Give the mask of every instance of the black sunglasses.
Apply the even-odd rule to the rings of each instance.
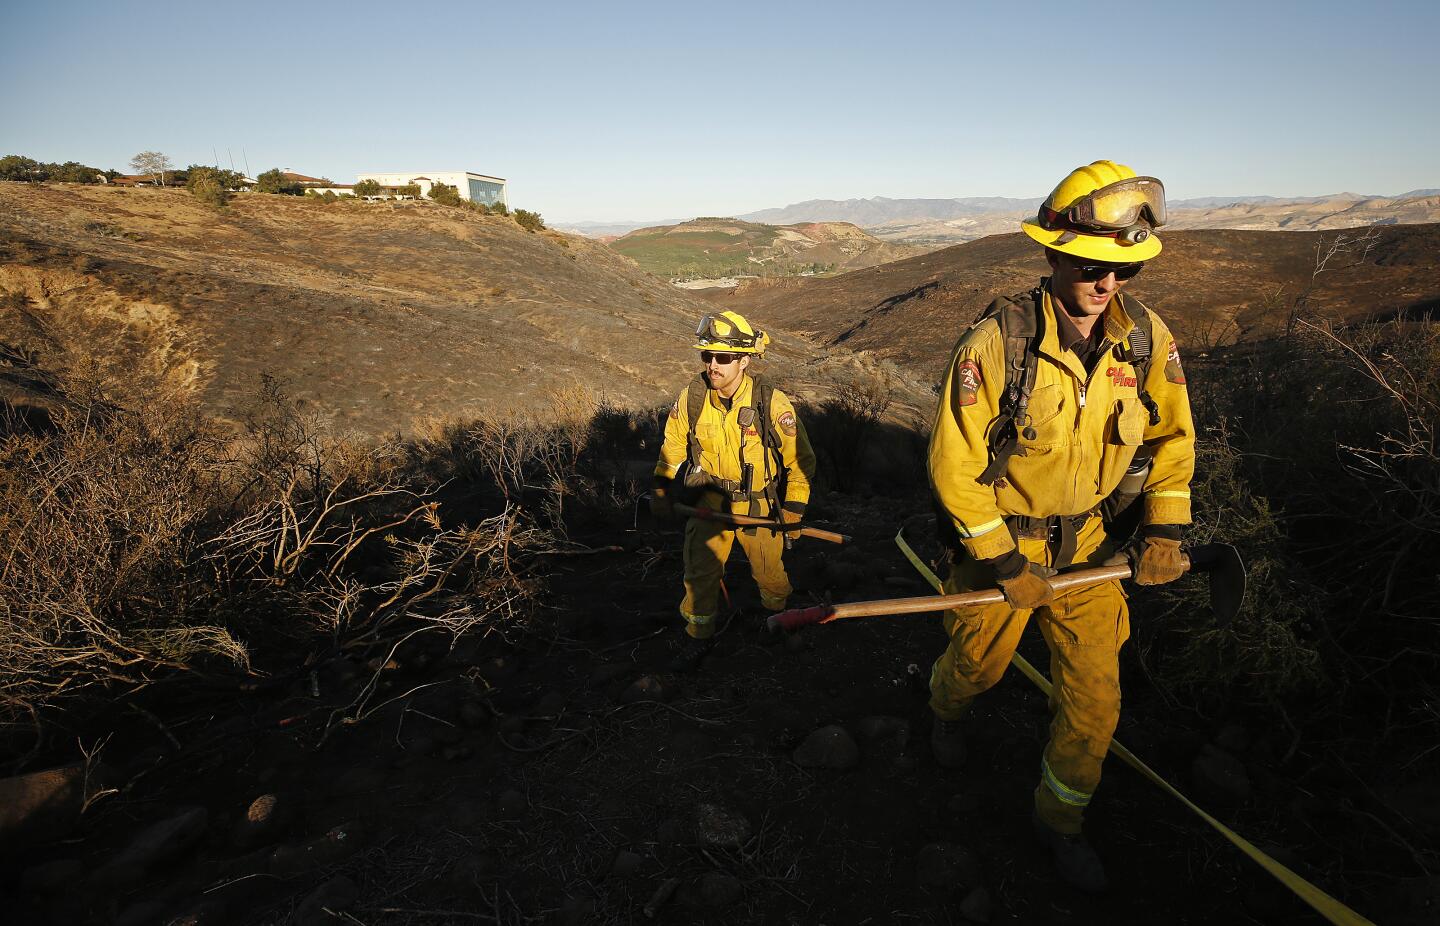
[[[1070,261],[1071,265],[1075,268],[1081,280],[1088,282],[1097,282],[1113,272],[1117,281],[1125,281],[1131,279],[1140,273],[1144,266],[1143,262],[1124,264],[1101,263],[1097,264],[1087,264]]]
[[[726,365],[738,359],[740,354],[735,353],[704,351],[701,351],[700,356],[703,363],[708,364],[712,362],[722,365]]]

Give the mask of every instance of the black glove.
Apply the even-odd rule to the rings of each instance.
[[[657,521],[670,521],[675,519],[674,501],[670,494],[672,480],[664,479],[657,477],[649,499],[650,512]]]

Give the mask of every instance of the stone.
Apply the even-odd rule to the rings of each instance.
[[[20,890],[26,894],[45,894],[56,893],[68,888],[77,888],[83,877],[86,868],[80,861],[73,859],[59,859],[29,867],[23,870],[20,876]]]
[[[989,923],[993,914],[993,902],[989,892],[984,886],[974,888],[966,894],[959,907],[959,911],[966,919],[980,923]]]
[[[947,894],[951,892],[969,891],[981,886],[981,879],[978,859],[968,847],[952,843],[931,843],[921,849],[916,862],[916,879],[923,888]]]
[[[282,846],[275,849],[270,858],[269,873],[281,878],[289,878],[308,873],[346,859],[361,848],[363,833],[358,824],[350,823],[335,827],[320,837],[298,846]]]
[[[739,848],[750,839],[753,831],[752,825],[742,814],[712,803],[701,803],[695,808],[694,831],[696,841],[702,844],[726,848]]]
[[[621,693],[620,699],[621,703],[626,704],[641,702],[664,702],[670,699],[671,693],[659,679],[650,675],[644,675],[637,679]]]
[[[324,926],[324,924],[345,922],[338,914],[353,907],[359,896],[358,886],[350,878],[342,876],[325,882],[304,898],[295,911],[293,921],[300,926]]]
[[[629,879],[637,877],[644,868],[645,860],[643,856],[627,850],[620,850],[615,856],[609,871],[610,877]]]
[[[848,732],[838,725],[828,725],[812,732],[794,752],[792,756],[794,763],[805,768],[825,768],[839,770],[854,769],[859,763],[860,756],[858,746]]]
[[[1207,744],[1192,764],[1192,777],[1196,790],[1211,802],[1223,806],[1232,807],[1242,805],[1251,796],[1251,786],[1243,764],[1233,756],[1213,745]]]
[[[207,810],[191,806],[142,830],[113,858],[92,875],[92,884],[104,888],[127,886],[143,876],[145,872],[158,863],[177,856],[199,843],[205,834],[209,819]]]
[[[279,837],[295,816],[295,804],[293,799],[273,793],[265,793],[254,799],[236,825],[234,832],[234,841],[239,848],[252,848]]]
[[[93,768],[88,796],[85,767],[82,763],[8,778],[0,779],[0,844],[12,849],[52,842],[67,836],[78,823],[86,798],[99,790]]]
[[[744,891],[742,883],[734,877],[719,871],[711,871],[704,874],[685,890],[682,901],[688,906],[709,910],[719,910],[731,907],[742,898]]]

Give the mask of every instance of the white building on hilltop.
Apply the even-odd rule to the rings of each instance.
[[[490,205],[501,203],[508,207],[508,202],[505,179],[463,171],[440,171],[435,172],[385,173],[367,173],[358,175],[357,181],[372,180],[378,182],[386,193],[392,194],[396,188],[412,184],[420,186],[421,196],[428,196],[430,190],[436,183],[454,186],[462,199]]]

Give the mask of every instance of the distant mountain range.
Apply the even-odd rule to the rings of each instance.
[[[1014,230],[1014,221],[1034,213],[1043,198],[977,197],[892,199],[884,196],[864,199],[812,200],[735,216],[739,220],[774,225],[826,222],[850,222],[885,240],[931,246],[949,244]],[[1440,196],[1440,189],[1416,189],[1393,196],[1344,193],[1310,197],[1280,197],[1265,195],[1213,196],[1169,201],[1177,227],[1214,227],[1202,213],[1211,210],[1233,210],[1237,207],[1262,207],[1261,213],[1251,209],[1240,227],[1269,228],[1315,228],[1332,226],[1287,222],[1287,206],[1314,217],[1316,205],[1334,204],[1333,213],[1352,211],[1353,224],[1367,224],[1357,218],[1362,212],[1372,221],[1385,221],[1383,204],[1429,199]],[[683,218],[642,222],[598,222],[556,223],[556,227],[591,237],[608,238],[627,234],[640,228],[683,224]],[[1395,219],[1403,223],[1440,220],[1440,212],[1428,217]],[[1353,212],[1354,203],[1374,203],[1374,208]]]

